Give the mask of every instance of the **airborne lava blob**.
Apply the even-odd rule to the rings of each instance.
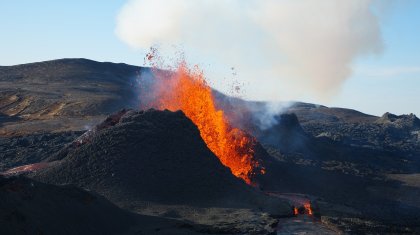
[[[173,111],[182,110],[188,118],[192,120],[199,129],[201,136],[208,147],[220,160],[222,164],[228,167],[235,176],[240,178],[249,184],[253,184],[252,179],[255,174],[263,174],[264,170],[259,161],[254,158],[254,150],[256,143],[256,139],[241,130],[233,127],[228,123],[223,111],[216,108],[212,91],[206,82],[203,72],[196,65],[193,70],[189,69],[184,61],[173,71],[169,72],[156,69],[152,69],[153,73],[153,85],[150,85],[145,92],[152,93],[154,98],[149,98],[149,102],[142,105],[147,108],[167,109]],[[148,54],[147,59],[155,57]]]

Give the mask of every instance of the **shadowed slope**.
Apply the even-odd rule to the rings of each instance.
[[[56,186],[40,183],[26,178],[20,177],[5,178],[0,175],[0,234],[113,234],[123,232],[133,225],[135,221],[134,215],[124,211],[114,205],[102,197],[72,186]]]

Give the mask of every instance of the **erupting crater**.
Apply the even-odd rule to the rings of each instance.
[[[306,201],[303,205],[298,207],[294,206],[293,205],[293,209],[294,215],[298,215],[303,214],[313,215],[313,211],[310,203],[309,200],[307,203]]]
[[[256,139],[238,128],[234,128],[228,121],[224,114],[223,110],[218,109],[215,104],[215,100],[210,87],[207,83],[203,73],[196,65],[193,69],[189,69],[186,63],[182,61],[175,71],[170,72],[166,72],[156,69],[152,69],[153,75],[153,84],[146,90],[153,93],[153,98],[149,98],[147,104],[142,104],[143,108],[148,108],[167,109],[171,111],[182,110],[185,114],[198,128],[202,138],[210,150],[218,157],[222,164],[229,168],[234,175],[242,179],[248,184],[254,185],[253,177],[258,174],[264,174],[265,171],[260,161],[254,157],[256,143]],[[154,59],[155,56],[148,55],[147,59]]]

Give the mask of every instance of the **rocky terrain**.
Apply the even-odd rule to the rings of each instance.
[[[208,198],[220,198],[217,190],[206,191],[198,185],[193,188],[199,193],[178,191],[176,184],[183,180],[191,184],[190,177],[152,179],[172,183],[168,187],[173,194],[192,196],[178,201],[176,197],[161,197],[153,201],[162,189],[152,187],[150,178],[144,178],[148,168],[159,169],[160,176],[181,172],[198,177],[197,172],[183,168],[171,168],[174,162],[166,161],[164,166],[152,161],[155,154],[159,158],[179,155],[192,157],[187,161],[193,164],[205,164],[193,162],[192,155],[207,156],[205,166],[212,165],[221,178],[227,177],[226,169],[209,160],[212,153],[200,147],[204,144],[195,138],[187,139],[189,135],[197,135],[189,123],[182,121],[181,113],[168,114],[148,120],[141,112],[129,111],[124,118],[118,118],[93,135],[91,130],[105,119],[108,115],[124,108],[136,108],[139,103],[137,91],[138,78],[148,73],[148,69],[123,64],[101,63],[83,59],[65,59],[17,66],[0,67],[0,171],[13,173],[32,169],[43,170],[27,175],[41,181],[55,184],[72,183],[98,192],[117,205],[143,216],[158,216],[162,219],[160,229],[168,225],[164,234],[172,232],[245,234],[250,231],[263,234],[274,230],[278,221],[263,209],[268,206],[261,204],[259,210],[250,205],[266,196],[243,196],[243,200],[238,200],[239,206],[212,201],[203,202],[197,194],[210,194]],[[369,115],[353,110],[297,102],[277,105],[285,107],[278,113],[267,113],[268,103],[247,101],[228,97],[215,91],[219,107],[224,109],[231,123],[257,137],[268,154],[262,156],[268,173],[258,178],[260,190],[267,192],[307,194],[317,206],[320,222],[324,225],[338,228],[346,234],[420,234],[420,120],[413,114],[399,116],[387,113],[380,117]],[[228,185],[235,185],[232,190],[245,190],[235,179],[222,181]],[[171,125],[180,126],[176,131],[191,134],[179,136],[170,132]],[[283,221],[285,229],[295,228],[296,221]],[[133,191],[135,185],[150,188],[148,192]],[[131,164],[125,165],[117,164],[125,155]],[[29,167],[13,168],[40,162],[44,164]],[[126,151],[124,155],[113,154],[122,147]],[[144,144],[137,146],[127,144],[132,140]],[[100,179],[94,179],[87,171],[100,175]],[[189,148],[186,142],[195,143],[196,149]],[[138,160],[138,153],[149,160]],[[143,168],[146,163],[155,165]],[[203,180],[211,186],[211,180]],[[129,195],[140,195],[137,199]],[[171,135],[166,139],[159,136]],[[175,150],[181,145],[183,150]],[[131,134],[117,135],[122,132]],[[205,174],[216,174],[211,171]]]
[[[60,150],[63,146],[63,144],[72,142],[75,138],[76,139],[86,131],[70,131],[66,132],[49,133],[51,132],[30,134],[19,136],[0,136],[0,171],[4,171],[16,166],[25,165],[41,161],[49,157]]]
[[[261,114],[266,108],[267,104],[256,102],[250,102],[218,95],[220,101],[219,105],[225,110],[240,110],[248,115],[237,115],[235,111],[227,112],[230,119],[255,136],[263,143],[265,148],[277,161],[270,162],[266,173],[260,181],[265,190],[273,191],[306,193],[318,197],[320,211],[324,219],[339,225],[343,230],[356,233],[390,234],[401,233],[418,233],[420,222],[418,218],[420,206],[419,202],[420,191],[418,173],[420,169],[420,141],[416,133],[420,130],[418,118],[412,114],[399,116],[387,113],[379,118],[352,110],[302,103],[294,103],[285,108],[283,113],[274,116],[269,127],[261,124]]]

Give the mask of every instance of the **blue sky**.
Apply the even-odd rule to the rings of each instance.
[[[80,0],[64,1],[42,0],[1,0],[0,5],[0,21],[2,32],[0,39],[0,65],[9,65],[55,59],[62,58],[87,58],[100,61],[125,62],[139,65],[143,60],[142,55],[129,48],[116,37],[114,32],[116,15],[125,1],[121,0],[106,1],[90,0],[86,1]]]
[[[354,66],[355,70],[354,75],[348,79],[344,85],[341,94],[329,105],[349,107],[364,111],[364,112],[379,115],[387,111],[398,114],[415,113],[418,117],[420,114],[420,11],[420,1],[406,1],[406,5],[400,5],[393,9],[391,13],[382,23],[382,34],[385,45],[385,50],[381,55],[364,57],[355,62]]]
[[[92,0],[55,1],[49,0],[1,0],[0,5],[0,22],[1,26],[0,47],[0,65],[11,65],[62,58],[87,58],[100,61],[122,62],[138,65],[143,63],[143,54],[129,47],[125,43],[121,42],[115,34],[116,16],[126,1],[122,0],[106,1]],[[390,14],[382,22],[382,35],[385,45],[385,51],[380,56],[368,56],[357,59],[353,65],[354,73],[344,84],[337,96],[329,101],[320,101],[314,98],[305,97],[303,101],[321,103],[325,105],[352,108],[371,114],[380,115],[387,111],[398,114],[413,113],[420,116],[420,1],[406,1],[405,4],[395,5]]]

